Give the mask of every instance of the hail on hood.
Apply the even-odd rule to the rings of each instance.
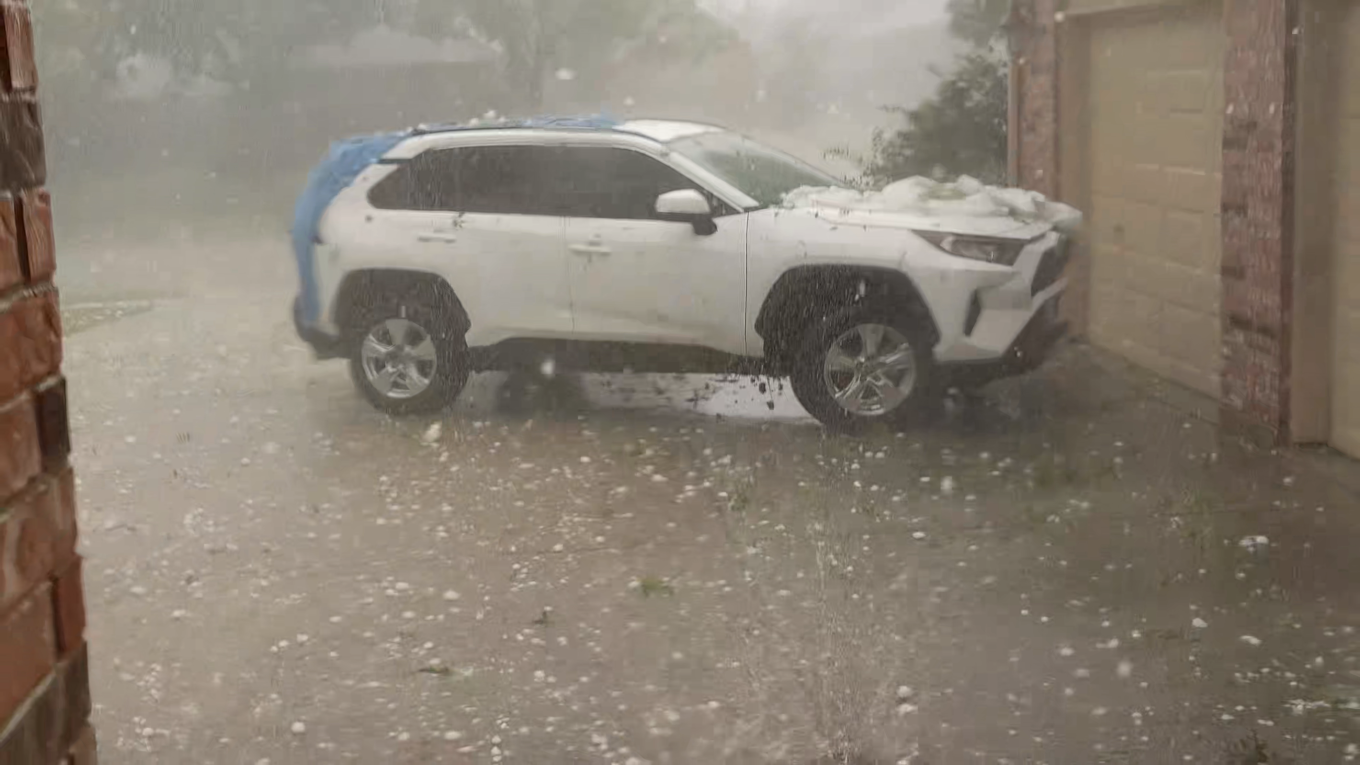
[[[988,185],[967,175],[950,182],[941,182],[918,176],[895,182],[876,192],[832,187],[801,187],[784,196],[783,205],[787,209],[810,211],[850,225],[885,226],[952,233],[1010,237],[1030,237],[1050,228],[1071,236],[1081,227],[1083,214],[1069,205],[1049,200],[1039,192]]]

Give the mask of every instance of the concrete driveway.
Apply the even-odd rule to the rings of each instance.
[[[67,346],[101,762],[107,763],[791,763],[1331,763],[1360,759],[1360,501],[1344,480],[1358,468],[1319,457],[1262,454],[1225,442],[1192,409],[1208,407],[1102,356],[1072,347],[1039,376],[1003,385],[906,435],[829,439],[773,381],[632,376],[566,378],[528,389],[479,376],[456,411],[444,417],[393,421],[371,410],[352,389],[342,364],[316,364],[293,334],[286,312],[293,282],[283,241],[209,242],[187,238],[170,247],[87,249],[62,260],[71,334]]]

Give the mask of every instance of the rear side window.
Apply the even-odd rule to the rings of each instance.
[[[655,199],[663,193],[684,189],[696,189],[708,196],[717,216],[735,212],[678,171],[653,158],[631,150],[607,147],[537,146],[498,146],[430,150],[408,161],[370,190],[369,201],[375,208],[395,210],[535,215],[609,219],[655,219]]]
[[[497,146],[444,149],[427,151],[408,161],[369,191],[369,202],[378,209],[535,215],[560,215],[544,182],[543,168],[550,159],[548,147]]]
[[[631,150],[608,147],[561,147],[556,149],[547,182],[560,204],[561,214],[569,217],[611,219],[655,219],[655,200],[663,193],[684,189],[704,190],[678,171],[653,158]]]

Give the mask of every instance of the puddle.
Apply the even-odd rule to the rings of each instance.
[[[580,382],[591,404],[603,408],[661,409],[683,411],[711,417],[788,421],[813,421],[796,399],[786,380],[776,379],[702,375],[584,375]]]
[[[547,378],[527,374],[485,373],[473,377],[460,399],[460,407],[475,412],[493,412],[514,417],[549,416],[574,416],[590,411],[613,410],[639,410],[747,420],[814,423],[795,398],[786,380],[742,377],[702,375],[610,374],[562,374]]]

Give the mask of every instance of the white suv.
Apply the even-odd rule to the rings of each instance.
[[[550,358],[558,369],[654,372],[744,372],[788,376],[802,406],[830,428],[852,431],[874,422],[897,423],[950,384],[971,385],[1034,368],[1064,329],[1057,312],[1067,254],[1064,237],[1048,221],[1001,216],[935,215],[818,203],[809,186],[835,192],[841,182],[794,158],[722,128],[683,121],[558,122],[416,130],[366,144],[369,156],[335,160],[314,178],[294,232],[303,286],[293,312],[299,333],[323,358],[348,357],[356,385],[375,406],[394,413],[431,412],[452,403],[473,371],[540,365]]]

